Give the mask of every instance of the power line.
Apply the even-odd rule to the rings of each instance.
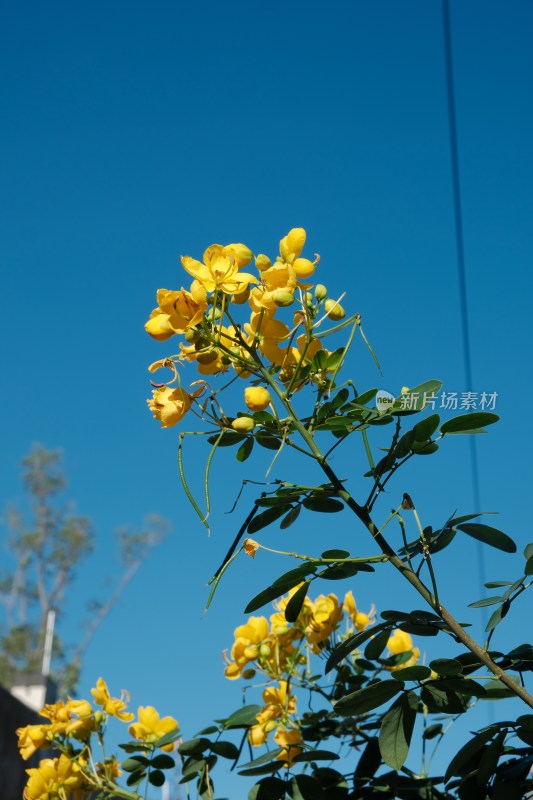
[[[473,386],[467,286],[465,262],[462,207],[459,164],[456,113],[451,34],[450,14],[448,0],[442,0],[444,45],[448,110],[449,133],[455,232],[461,318],[466,390],[472,392]],[[479,474],[476,437],[472,435],[469,439],[473,499],[476,512],[481,510]],[[481,543],[477,542],[477,551],[478,573],[480,583],[483,588],[486,581],[484,552]]]

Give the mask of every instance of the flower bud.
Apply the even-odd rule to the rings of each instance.
[[[306,231],[302,228],[292,228],[289,232],[280,242],[280,253],[284,260],[288,261],[291,257],[296,258],[300,255],[306,240]]]
[[[308,259],[304,258],[296,258],[293,263],[293,267],[298,278],[303,279],[308,278],[314,273],[315,269],[315,264]]]
[[[103,724],[106,720],[106,715],[101,711],[96,711],[94,715],[94,719],[97,726],[98,725]]]
[[[269,258],[264,254],[259,254],[255,260],[257,269],[260,271],[263,271],[271,267],[271,262]]]
[[[294,301],[293,295],[289,292],[281,290],[277,290],[272,295],[272,299],[275,304],[279,307],[286,307],[291,305]]]
[[[227,245],[224,249],[234,255],[237,263],[240,268],[247,265],[251,262],[252,258],[252,251],[242,243],[232,243],[234,244]]]
[[[231,423],[231,427],[236,431],[240,433],[245,433],[253,431],[255,424],[254,420],[250,417],[242,416],[243,417],[238,417]]]
[[[244,656],[248,659],[252,660],[258,657],[259,651],[259,647],[256,645],[250,645],[243,649]]]
[[[274,720],[268,720],[264,725],[264,730],[267,734],[268,733],[274,730],[277,726],[277,722]]]
[[[317,284],[315,287],[315,298],[319,301],[325,300],[327,296],[327,291],[326,287],[322,284]]]
[[[305,294],[305,304],[310,308],[313,304],[313,295],[311,292],[307,291]]]
[[[185,340],[190,343],[195,343],[198,339],[200,335],[198,331],[193,328],[189,328],[191,329],[186,330],[184,336]]]
[[[248,408],[253,411],[261,411],[267,408],[271,401],[270,393],[263,387],[259,386],[254,387],[247,387],[245,390],[245,402]]]
[[[328,299],[325,301],[324,308],[327,315],[331,320],[336,321],[343,319],[345,316],[345,312],[341,305],[336,301],[332,299]]]
[[[271,653],[271,649],[269,645],[265,643],[264,643],[260,646],[259,651],[260,655],[264,658],[268,658],[269,657]]]
[[[223,312],[220,308],[213,306],[206,314],[206,319],[211,322],[218,320],[223,316]]]

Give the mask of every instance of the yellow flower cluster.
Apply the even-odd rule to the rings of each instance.
[[[93,733],[97,733],[100,739],[108,717],[114,717],[123,722],[130,722],[135,719],[135,714],[127,711],[128,695],[124,690],[119,698],[111,696],[105,681],[100,677],[91,692],[98,709],[94,709],[88,701],[70,699],[66,702],[61,701],[45,706],[39,713],[50,722],[22,727],[17,730],[18,744],[23,759],[27,760],[39,749],[48,749],[53,746],[63,751],[58,758],[42,758],[38,767],[27,770],[28,781],[24,791],[24,800],[81,800],[96,790],[102,776],[112,781],[121,774],[119,764],[114,757],[107,758],[104,763],[94,762],[91,754],[90,739]],[[131,724],[129,728],[130,735],[138,741],[153,744],[170,732],[178,729],[178,722],[171,717],[160,718],[156,710],[149,706],[138,710],[138,721]],[[173,743],[161,748],[168,751],[173,750]]]
[[[350,620],[355,616],[357,629],[362,630],[374,622],[373,609],[368,615],[357,611],[352,592],[347,592],[342,605],[335,594],[321,595],[313,601],[306,596],[297,620],[293,625],[286,622],[285,611],[288,603],[300,586],[296,586],[286,595],[274,603],[275,611],[270,617],[270,622],[264,617],[250,617],[246,623],[236,628],[234,634],[234,640],[229,659],[224,652],[226,664],[225,674],[228,679],[236,679],[242,676],[252,664],[272,678],[279,678],[289,669],[293,668],[301,657],[301,646],[307,642],[312,653],[319,653],[327,641],[338,628],[343,618],[343,609]]]
[[[311,278],[320,259],[317,254],[313,260],[302,256],[307,232],[302,228],[293,228],[280,241],[279,254],[273,262],[264,253],[254,256],[258,277],[241,269],[250,264],[254,258],[252,251],[242,243],[210,245],[204,253],[202,262],[188,256],[181,257],[182,266],[193,279],[189,289],[172,290],[160,289],[157,293],[157,304],[145,326],[148,333],[159,342],[178,334],[185,338],[175,359],[176,363],[195,362],[201,375],[217,375],[231,368],[242,378],[258,374],[259,358],[266,359],[269,367],[274,367],[282,383],[292,382],[293,390],[301,388],[306,382],[318,378],[305,372],[300,379],[296,373],[309,365],[319,350],[329,355],[319,338],[313,335],[313,300],[309,291],[311,284],[301,282]],[[155,389],[148,405],[154,416],[165,428],[177,424],[189,409],[195,397],[180,387],[174,388],[164,384],[155,385]],[[343,319],[344,312],[338,302],[328,299],[325,287],[319,284],[315,292],[316,304],[323,303],[324,314],[333,320]],[[251,411],[264,410],[271,399],[256,401],[251,392],[268,392],[261,386],[246,389],[246,404]],[[278,310],[293,305],[297,300],[299,307],[293,318],[291,327],[275,317]],[[233,307],[249,303],[250,315],[241,325],[233,322]]]

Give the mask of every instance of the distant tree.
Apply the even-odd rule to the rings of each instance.
[[[5,611],[0,630],[0,683],[9,688],[21,674],[39,672],[42,665],[47,619],[51,609],[56,613],[56,631],[53,638],[52,657],[52,676],[58,683],[61,693],[72,692],[77,684],[82,657],[97,629],[107,616],[151,549],[163,538],[168,522],[154,515],[147,517],[140,532],[125,527],[117,532],[118,563],[122,566],[120,574],[114,578],[105,597],[88,598],[87,605],[90,615],[77,642],[64,642],[59,632],[66,601],[74,586],[77,568],[93,552],[95,544],[93,527],[89,518],[75,513],[73,503],[64,500],[66,481],[62,452],[36,445],[22,461],[24,487],[27,499],[24,509],[11,505],[6,514],[6,543],[12,562],[0,572],[0,601]]]

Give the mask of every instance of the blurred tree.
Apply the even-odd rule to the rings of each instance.
[[[0,602],[6,611],[0,629],[0,684],[11,687],[19,674],[41,672],[48,613],[53,610],[59,623],[69,594],[75,581],[77,567],[94,551],[94,534],[90,519],[73,513],[73,503],[61,500],[67,486],[61,452],[38,445],[22,461],[24,489],[29,502],[23,512],[14,506],[8,509],[6,522],[7,532],[6,542],[13,564],[0,572]],[[164,519],[152,515],[147,517],[140,532],[123,527],[116,536],[121,570],[119,576],[114,578],[105,598],[93,598],[88,601],[89,620],[83,626],[80,641],[66,646],[56,629],[52,649],[52,676],[58,683],[60,694],[72,693],[77,684],[82,657],[97,629],[107,616],[151,549],[161,540],[169,524]]]

